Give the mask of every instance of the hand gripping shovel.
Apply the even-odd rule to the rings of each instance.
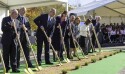
[[[19,35],[18,35],[15,23],[14,21],[14,28],[17,38],[18,44],[19,42],[20,49],[22,53],[26,66],[26,69],[24,69],[25,73],[28,74],[34,74],[32,70],[29,68],[28,69],[28,64],[23,50],[19,37]]]
[[[55,54],[55,55],[57,58],[59,62],[59,66],[63,65],[62,64],[54,48],[52,44],[50,43],[51,48],[52,46],[52,50]],[[41,26],[41,29],[45,35],[49,43],[49,38],[46,33],[43,26],[42,28]]]
[[[32,54],[33,54],[36,65],[36,70],[38,71],[42,70],[42,67],[40,66],[39,65],[36,58],[35,54],[33,50],[33,48],[30,41],[27,33],[25,29],[23,29],[25,33],[27,41],[31,50]]]

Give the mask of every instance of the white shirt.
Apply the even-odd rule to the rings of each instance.
[[[116,29],[114,32],[113,30],[109,33],[112,35],[116,35]]]
[[[124,28],[123,33],[125,36],[125,30]]]
[[[90,26],[85,24],[81,25],[80,26],[80,35],[86,37],[87,37],[87,35],[90,30]],[[88,31],[88,32],[87,33],[87,31]]]
[[[54,18],[52,16],[51,18],[48,14],[48,21],[50,21]]]
[[[120,33],[123,34],[124,34],[124,30],[120,30]]]

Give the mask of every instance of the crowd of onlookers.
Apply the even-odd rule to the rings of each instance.
[[[103,23],[101,26],[101,30],[103,37],[104,44],[105,43],[110,43],[108,42],[113,43],[123,43],[125,40],[125,24],[123,23],[113,23],[107,24]]]

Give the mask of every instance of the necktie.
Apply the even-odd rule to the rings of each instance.
[[[24,24],[24,18],[22,16],[21,19],[22,24]]]
[[[51,22],[51,18],[50,17],[48,21]]]

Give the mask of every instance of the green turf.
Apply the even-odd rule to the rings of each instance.
[[[85,67],[83,67],[78,70],[72,71],[67,74],[116,74],[125,67],[125,59],[124,55],[125,57],[125,52],[123,53],[124,52],[117,54],[113,56],[107,58],[97,62],[89,65]]]

